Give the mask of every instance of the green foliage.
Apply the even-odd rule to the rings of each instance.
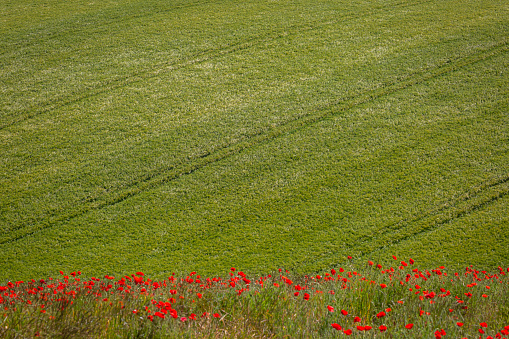
[[[341,331],[351,331],[355,337],[374,338],[429,338],[438,331],[446,331],[448,337],[477,337],[480,328],[492,336],[509,334],[509,312],[508,268],[500,268],[494,272],[480,271],[469,266],[460,273],[454,273],[444,268],[425,269],[396,261],[396,268],[377,266],[357,267],[353,265],[314,276],[299,276],[286,272],[248,279],[243,272],[235,272],[221,278],[204,278],[194,272],[184,278],[171,277],[155,282],[144,277],[139,273],[117,279],[108,275],[103,279],[93,278],[87,279],[74,273],[55,279],[12,283],[1,287],[0,336],[7,338],[23,337],[66,338],[119,338],[131,337],[210,338],[248,337],[265,338],[331,338],[341,335],[334,326],[341,326]],[[412,324],[414,328],[406,329],[406,324]]]
[[[502,2],[492,0],[458,1],[247,1],[129,0],[92,2],[19,0],[0,3],[0,211],[0,282],[54,274],[56,270],[82,270],[88,274],[115,273],[142,269],[160,279],[176,272],[196,270],[213,275],[233,265],[255,274],[284,266],[302,274],[341,264],[348,254],[359,260],[385,258],[389,254],[411,256],[430,266],[441,262],[457,268],[472,264],[489,268],[509,263],[509,216],[509,138],[508,13]]]

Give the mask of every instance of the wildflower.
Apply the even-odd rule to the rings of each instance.
[[[220,316],[220,314],[219,313],[215,313],[212,315],[216,318],[219,318]]]
[[[202,294],[201,293],[197,293],[197,297],[200,298],[202,298]]]
[[[381,325],[379,328],[380,332],[383,332],[387,330],[387,327],[385,325]]]
[[[346,316],[348,313],[346,310],[341,310],[342,315]]]
[[[347,335],[351,335],[352,334],[352,330],[350,329],[346,329],[348,330],[343,330],[343,333]]]
[[[357,322],[361,322],[361,318],[357,316],[354,318],[354,323]]]
[[[183,322],[187,321],[187,318],[186,317],[182,317],[181,316],[180,321]]]
[[[397,257],[393,255],[394,256],[392,256],[394,260],[397,260]]]
[[[334,329],[338,330],[338,331],[342,329],[342,328],[339,324],[335,323],[331,324],[331,325]]]
[[[142,272],[137,272],[135,273],[139,276],[144,276],[144,273]]]
[[[381,286],[380,287],[383,289],[387,287],[387,285],[383,283],[379,285]]]
[[[405,328],[410,329],[412,329],[414,325],[413,323],[408,323],[410,324],[405,325]]]
[[[328,307],[327,305],[327,309],[331,312],[334,312],[334,307],[333,307],[329,305]]]
[[[384,317],[386,314],[386,313],[382,311],[383,312],[379,312],[376,316],[378,318]]]
[[[308,293],[305,293],[304,296],[304,300],[309,300],[310,296]]]
[[[486,322],[482,322],[481,324],[480,322],[480,326],[486,328],[487,327],[487,323]]]
[[[386,308],[385,310],[386,312],[390,312],[393,310],[390,308]]]
[[[194,320],[196,320],[196,314],[192,313],[189,315],[189,319]]]
[[[372,327],[367,325],[365,327],[364,325],[364,330],[367,331],[372,329]]]
[[[369,266],[373,266],[374,265],[373,261],[368,261]]]
[[[462,324],[464,323],[460,322],[455,323],[457,324],[457,326],[461,327],[464,325]]]
[[[362,331],[364,331],[364,327],[362,326],[357,326],[357,328],[356,326],[357,330]]]

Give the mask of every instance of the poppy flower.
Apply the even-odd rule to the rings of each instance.
[[[384,317],[386,314],[386,313],[382,311],[383,312],[379,312],[376,316],[378,318]]]
[[[361,318],[357,316],[354,318],[354,323],[357,322],[361,322]]]
[[[461,327],[464,325],[462,324],[464,323],[460,322],[455,323],[457,324],[457,326]]]
[[[364,325],[364,330],[367,331],[372,329],[372,327],[367,325],[365,327]]]
[[[364,327],[362,326],[357,326],[357,330],[362,331],[364,331]]]
[[[352,330],[350,329],[346,329],[348,330],[343,330],[343,333],[347,335],[351,335],[352,334]]]
[[[341,310],[342,315],[346,316],[347,314],[348,316],[348,312],[345,310]]]
[[[304,296],[304,300],[309,300],[310,296],[308,293],[305,293]]]
[[[381,286],[380,287],[383,289],[387,287],[387,285],[383,283],[379,285]]]
[[[387,327],[385,325],[381,325],[379,328],[380,332],[383,332],[387,330]]]
[[[485,322],[484,322],[480,323],[481,328],[482,327],[486,327],[485,328],[487,327],[487,323]]]
[[[196,314],[192,313],[189,315],[189,319],[196,320]]]
[[[219,313],[215,313],[212,315],[216,318],[219,318],[220,316],[220,314]]]
[[[327,309],[331,312],[334,312],[334,307],[333,307],[329,305],[328,307],[327,305]]]
[[[338,331],[342,329],[342,328],[339,324],[335,323],[331,324],[331,325],[334,329],[338,330]]]
[[[410,324],[405,325],[405,328],[410,329],[412,329],[414,325],[413,323],[408,323]]]

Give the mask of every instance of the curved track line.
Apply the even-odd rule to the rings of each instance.
[[[185,4],[176,5],[166,9],[153,13],[134,14],[129,16],[122,16],[109,21],[98,27],[94,26],[95,30],[91,33],[101,32],[106,28],[115,24],[124,23],[127,21],[151,17],[155,15],[159,15],[185,8],[190,8],[201,5],[215,3],[216,1],[213,0],[209,1],[198,1]],[[21,45],[16,45],[17,49],[5,50],[5,52],[0,53],[0,57],[2,57],[9,53],[14,53],[24,48],[28,48],[34,45],[34,41],[39,44],[64,36],[72,31],[73,36],[78,33],[83,32],[90,34],[90,30],[84,29],[89,27],[83,26],[79,28],[72,28],[65,30],[59,30],[58,33],[43,37],[34,38],[31,42],[31,40],[24,41],[25,44]],[[92,13],[88,12],[73,18],[74,19],[78,19],[82,22],[81,18],[87,14],[92,15]],[[96,22],[89,22],[85,25],[94,25]],[[117,7],[110,7],[110,12],[112,8],[119,8]]]
[[[503,41],[490,48],[438,66],[413,75],[403,81],[397,82],[390,85],[363,93],[356,97],[346,101],[337,101],[323,107],[319,107],[307,115],[301,116],[273,128],[259,131],[245,140],[227,146],[212,153],[163,170],[146,179],[136,182],[131,186],[103,200],[94,200],[75,209],[46,219],[37,224],[23,225],[12,229],[0,239],[0,245],[10,243],[32,235],[44,229],[54,227],[57,223],[73,219],[91,211],[100,209],[117,204],[129,198],[177,179],[207,166],[265,142],[270,141],[290,132],[294,132],[358,106],[406,89],[416,85],[453,72],[463,67],[483,61],[509,50],[508,42]],[[31,227],[30,231],[25,229]]]
[[[33,106],[28,109],[29,110],[36,108],[36,111],[16,116],[11,120],[0,125],[1,130],[60,108],[118,89],[147,80],[155,78],[173,71],[178,70],[196,64],[202,63],[219,57],[248,49],[264,43],[271,42],[286,37],[318,29],[341,21],[358,19],[380,13],[378,12],[371,12],[360,15],[347,15],[336,18],[331,21],[314,20],[305,24],[289,26],[285,31],[271,31],[234,44],[201,51],[193,55],[186,59],[163,64],[156,65],[152,68],[133,73],[132,74],[105,82],[89,90],[58,98],[49,99],[46,104]],[[396,7],[400,7],[404,8],[423,4],[432,0],[426,0],[418,3],[408,3],[402,2],[389,6],[383,6],[377,9],[383,10]]]

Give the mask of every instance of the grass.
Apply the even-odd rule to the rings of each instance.
[[[445,264],[455,269],[472,264],[490,269],[509,263],[508,230],[509,155],[507,6],[499,1],[313,1],[216,1],[124,1],[91,3],[52,1],[41,3],[28,1],[2,2],[0,28],[0,264],[0,282],[52,275],[57,268],[68,272],[80,269],[91,275],[142,270],[161,280],[173,271],[180,273],[195,270],[211,276],[235,265],[254,275],[286,266],[298,275],[342,264],[348,254],[360,260],[386,257],[390,254],[411,256],[425,265]]]
[[[259,277],[251,277],[233,268],[223,277],[204,278],[194,271],[185,277],[171,276],[161,281],[153,281],[141,272],[118,278],[107,275],[103,278],[85,278],[77,271],[54,278],[12,283],[1,287],[0,335],[5,338],[24,337],[102,337],[106,338],[127,337],[215,338],[224,337],[288,338],[337,337],[343,334],[366,338],[406,338],[478,337],[481,329],[482,337],[506,338],[509,333],[508,269],[501,267],[492,272],[480,271],[470,266],[456,274],[442,266],[428,270],[407,260],[393,260],[394,267],[376,265],[371,261],[357,265],[350,264],[312,276],[299,276],[283,270]]]

